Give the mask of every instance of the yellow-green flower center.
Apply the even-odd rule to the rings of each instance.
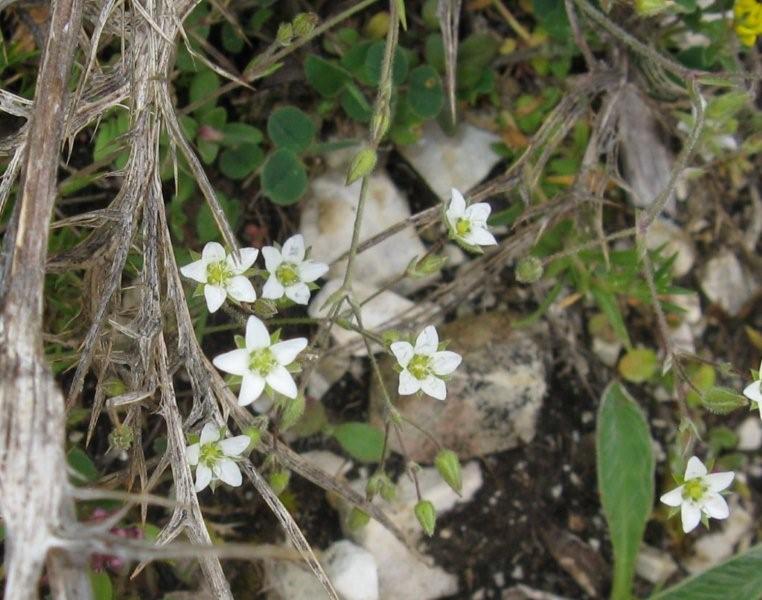
[[[200,446],[200,455],[199,459],[200,463],[210,468],[216,464],[220,460],[225,456],[220,446],[215,442],[211,442]]]
[[[685,482],[683,489],[683,498],[691,500],[695,502],[699,501],[704,495],[707,489],[701,478],[696,478]]]
[[[469,234],[472,230],[472,224],[470,220],[462,217],[457,220],[455,227],[455,231],[458,236],[464,236]]]
[[[300,281],[298,271],[295,264],[284,262],[276,268],[276,277],[281,284],[285,287],[292,286]]]
[[[269,348],[264,348],[251,352],[249,366],[252,371],[263,377],[267,376],[278,364],[277,359]]]
[[[429,376],[430,372],[431,357],[423,355],[415,355],[411,360],[407,368],[408,370],[416,379],[421,380],[425,379]]]
[[[207,282],[212,285],[225,285],[229,279],[234,275],[226,260],[216,262],[207,264]]]

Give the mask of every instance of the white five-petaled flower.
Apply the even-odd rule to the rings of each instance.
[[[328,271],[328,265],[310,260],[305,260],[305,246],[303,236],[298,234],[286,240],[281,250],[271,246],[264,247],[262,251],[265,261],[266,268],[270,275],[263,288],[262,294],[263,298],[277,300],[285,296],[297,304],[306,305],[310,297],[310,290],[307,284],[315,281]]]
[[[243,377],[238,399],[239,405],[246,406],[257,400],[267,385],[274,390],[292,399],[297,397],[297,387],[291,374],[286,368],[307,345],[307,338],[298,338],[272,343],[269,332],[262,321],[254,316],[250,316],[247,322],[245,336],[245,348],[230,351],[214,358],[213,364],[222,371]]]
[[[214,424],[210,422],[205,424],[201,432],[199,442],[186,447],[186,456],[189,464],[196,467],[195,491],[199,492],[206,488],[212,481],[219,480],[233,487],[241,486],[242,476],[239,468],[235,461],[247,448],[250,443],[250,437],[243,435],[227,438],[220,440],[220,429]]]
[[[491,212],[491,206],[486,203],[478,203],[467,205],[463,196],[457,189],[452,188],[450,202],[445,212],[446,223],[452,238],[466,246],[472,248],[489,245],[496,245],[497,241],[489,230],[486,222]]]
[[[234,255],[227,253],[221,244],[214,242],[210,242],[205,245],[200,259],[185,266],[180,269],[181,273],[185,276],[204,285],[204,294],[209,312],[212,313],[218,310],[228,296],[239,302],[254,302],[256,298],[256,293],[251,282],[242,274],[253,265],[258,255],[258,250],[253,248],[243,248],[239,249],[240,259],[236,259]]]
[[[446,386],[442,377],[452,373],[458,366],[462,359],[460,355],[451,351],[438,351],[439,344],[438,335],[433,326],[427,326],[418,336],[414,346],[404,341],[393,342],[389,347],[402,368],[399,379],[398,394],[403,395],[414,394],[420,390],[437,399],[444,400],[446,396]]]
[[[661,496],[660,501],[669,506],[681,508],[681,517],[683,529],[685,533],[692,531],[701,520],[703,514],[714,519],[726,519],[729,515],[729,509],[727,503],[720,492],[730,486],[734,478],[734,472],[723,472],[708,474],[706,467],[697,457],[693,456],[688,460],[683,484],[671,491]]]
[[[753,402],[755,401],[760,412],[760,418],[762,418],[762,362],[761,362],[758,374],[758,378],[747,386],[743,391],[743,393],[747,398]]]

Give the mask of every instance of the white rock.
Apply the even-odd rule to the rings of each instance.
[[[668,553],[643,543],[637,556],[636,569],[637,575],[649,582],[655,584],[659,584],[664,582],[673,574],[677,571],[678,566]]]
[[[739,544],[747,545],[751,539],[755,525],[754,521],[749,513],[740,506],[736,498],[732,498],[730,502],[730,516],[725,520],[720,522],[721,531],[705,535],[696,542],[693,548],[693,554],[684,561],[685,568],[692,574],[704,571],[728,558],[733,554],[735,546]]]
[[[300,563],[285,561],[267,561],[265,565],[266,577],[269,589],[268,594],[268,600],[291,600],[295,599],[326,600],[330,598],[311,571]]]
[[[695,262],[696,252],[690,237],[684,230],[668,220],[661,218],[654,221],[649,228],[646,237],[646,244],[649,249],[654,249],[664,246],[660,254],[666,257],[677,254],[672,269],[674,276],[679,278],[688,273]]]
[[[323,559],[323,563],[328,576],[342,600],[379,600],[379,589],[377,568],[375,559],[372,554],[361,547],[347,540],[342,540],[335,543],[326,550]]]
[[[762,447],[762,421],[758,415],[755,414],[746,418],[737,429],[737,434],[739,438],[738,449],[744,451],[754,451]]]
[[[299,455],[315,466],[327,473],[335,477],[340,477],[347,473],[352,468],[353,463],[345,458],[337,455],[329,451],[319,450],[312,450]]]
[[[361,182],[346,187],[343,173],[330,173],[312,181],[309,195],[305,202],[301,217],[300,230],[315,259],[330,264],[350,248]],[[353,278],[366,284],[379,286],[404,272],[412,259],[417,256],[422,257],[427,250],[413,228],[409,226],[380,243],[357,255],[353,269]],[[378,173],[369,179],[365,208],[361,225],[360,242],[364,241],[411,216],[407,201],[385,173]],[[346,260],[331,266],[328,277],[336,278],[343,277],[346,266]],[[420,286],[420,281],[412,282],[407,280],[398,287],[402,290],[410,290]]]
[[[710,301],[718,305],[731,316],[737,316],[745,305],[752,300],[760,288],[759,283],[741,264],[737,257],[730,252],[726,251],[707,262],[701,281],[701,288]]]
[[[522,584],[503,590],[501,598],[503,600],[566,600],[565,598],[554,594],[534,589]]]
[[[617,341],[610,342],[598,337],[593,337],[592,350],[605,366],[613,367],[617,364],[618,358],[622,348],[622,344]]]
[[[485,178],[500,159],[492,150],[491,145],[501,140],[498,136],[468,124],[461,125],[454,137],[447,136],[435,122],[429,122],[424,128],[422,137],[416,144],[402,147],[400,151],[427,183],[432,190],[442,199],[449,199],[451,187],[465,193]]]

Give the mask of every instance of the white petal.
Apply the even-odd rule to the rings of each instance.
[[[432,374],[421,382],[421,389],[427,394],[439,400],[445,400],[446,396],[446,387],[445,382]]]
[[[409,395],[418,392],[421,388],[421,382],[417,379],[408,371],[405,368],[400,374],[399,379],[398,394],[403,395]]]
[[[307,283],[312,282],[323,276],[329,269],[328,265],[318,262],[308,260],[299,264],[297,268],[300,280]]]
[[[285,289],[274,274],[271,274],[267,280],[263,288],[262,295],[263,298],[276,300],[284,296]]]
[[[390,349],[400,365],[404,368],[406,367],[412,359],[415,353],[413,346],[409,343],[404,341],[397,341],[390,344]]]
[[[247,247],[239,249],[240,260],[237,260],[234,254],[229,255],[227,258],[227,262],[235,274],[242,274],[254,264],[258,255],[259,251],[254,248]]]
[[[497,242],[493,235],[485,228],[478,226],[474,226],[473,229],[462,239],[468,244],[478,246],[497,245]]]
[[[457,353],[450,351],[440,351],[433,354],[431,366],[433,371],[436,375],[446,375],[451,373],[458,367],[462,360],[462,357]]]
[[[705,476],[707,474],[707,470],[703,463],[697,457],[693,456],[688,461],[686,469],[684,478],[686,481],[692,479]]]
[[[199,461],[200,451],[200,444],[196,443],[186,447],[186,458],[188,462],[191,466],[197,465]]]
[[[264,393],[260,398],[253,403],[252,408],[256,413],[261,414],[267,413],[271,409],[275,402],[275,400],[270,396]]]
[[[717,519],[726,519],[729,515],[729,508],[725,499],[719,493],[708,493],[702,503],[702,510],[710,517]]]
[[[237,349],[217,356],[212,360],[215,367],[224,372],[241,376],[249,372],[249,352],[244,349]]]
[[[437,351],[439,342],[436,330],[433,326],[426,326],[423,330],[417,337],[415,345],[415,353],[429,356],[434,354]]]
[[[207,262],[216,262],[225,260],[226,254],[224,247],[220,244],[216,242],[208,242],[205,246],[202,252],[202,259]]]
[[[287,241],[283,244],[282,253],[284,260],[291,262],[298,263],[304,259],[305,253],[305,248],[303,236],[301,234],[297,234],[286,240]]]
[[[719,472],[717,473],[712,473],[704,477],[704,481],[708,484],[708,487],[711,492],[719,492],[729,487],[734,479],[734,472]]]
[[[296,398],[297,394],[297,388],[292,376],[286,368],[282,366],[276,366],[266,377],[266,381],[268,385],[276,391],[292,399]]]
[[[227,283],[227,292],[233,299],[239,302],[254,302],[256,299],[256,293],[250,280],[244,276],[238,275],[231,278]]]
[[[201,259],[184,266],[180,270],[181,274],[186,277],[200,283],[206,283],[207,279],[207,262]]]
[[[245,337],[246,349],[250,352],[254,350],[265,348],[270,345],[270,335],[265,325],[261,320],[254,316],[250,316],[247,321]]]
[[[260,375],[249,372],[243,376],[241,387],[238,398],[238,402],[239,406],[246,406],[258,399],[265,387],[265,381]]]
[[[220,435],[219,427],[215,424],[211,422],[204,425],[200,434],[200,444],[202,445],[217,441],[219,439]]]
[[[225,483],[233,487],[237,487],[241,485],[242,481],[242,476],[238,465],[233,461],[229,459],[221,459],[218,464],[219,468],[218,478]]]
[[[265,260],[265,265],[268,272],[273,273],[283,261],[283,258],[280,252],[277,248],[270,246],[262,247],[262,253]]]
[[[288,298],[297,304],[304,305],[308,304],[310,296],[310,290],[306,284],[301,282],[290,286],[285,289],[285,293]]]
[[[466,210],[466,203],[462,194],[457,189],[453,188],[451,190],[451,200],[449,204],[447,212],[451,214],[456,219],[463,216]]]
[[[469,219],[470,221],[481,224],[486,222],[491,212],[491,206],[487,203],[477,203],[469,206],[465,211],[465,217]]]
[[[251,441],[248,435],[241,435],[222,440],[219,444],[225,455],[229,457],[234,457],[238,456],[247,449]]]
[[[757,380],[746,386],[746,387],[743,391],[743,393],[748,399],[758,403],[758,404],[762,404],[762,380]]]
[[[222,305],[226,298],[226,291],[220,286],[208,284],[204,286],[204,294],[209,312],[212,313],[216,312]]]
[[[293,362],[299,353],[306,348],[308,341],[306,338],[297,338],[289,340],[285,340],[272,345],[270,349],[277,359],[278,363],[285,366]]]
[[[682,485],[668,492],[661,496],[660,501],[665,504],[672,507],[678,507],[682,502],[683,498],[682,494],[684,485],[683,487]]]
[[[697,505],[691,502],[683,502],[681,508],[681,519],[684,532],[688,533],[694,529],[699,524],[701,517],[701,510]]]
[[[195,490],[197,493],[201,491],[207,487],[211,481],[212,477],[212,473],[211,469],[203,465],[199,465],[196,470]]]

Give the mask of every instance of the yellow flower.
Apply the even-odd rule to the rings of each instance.
[[[762,3],[758,0],[736,0],[734,7],[734,28],[742,44],[750,47],[754,45],[758,36],[762,34]]]

